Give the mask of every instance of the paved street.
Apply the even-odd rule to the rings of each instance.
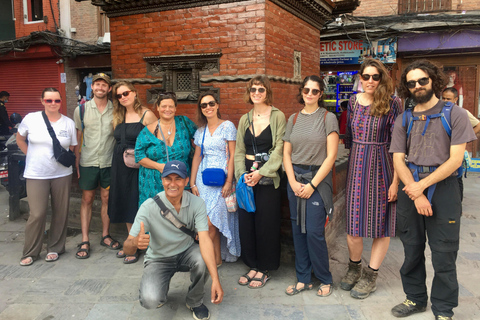
[[[159,310],[145,310],[138,304],[138,289],[142,271],[142,263],[125,265],[115,257],[115,252],[99,245],[101,233],[93,234],[91,240],[92,245],[91,258],[84,260],[75,259],[76,244],[81,242],[81,236],[73,232],[67,239],[67,252],[55,263],[44,262],[46,251],[31,267],[23,267],[19,265],[24,239],[25,219],[20,218],[12,222],[8,220],[8,193],[1,187],[0,192],[0,320],[47,319],[192,319],[191,313],[185,306],[185,296],[189,283],[188,274],[178,274],[172,279],[168,303]],[[263,289],[254,290],[237,285],[237,278],[247,270],[242,263],[224,263],[219,270],[225,296],[223,303],[217,306],[209,302],[210,284],[207,285],[206,304],[211,312],[211,319],[370,319],[374,320],[395,319],[390,312],[390,308],[404,299],[398,272],[403,259],[403,251],[399,239],[392,239],[391,246],[380,272],[376,292],[364,300],[354,300],[348,293],[337,288],[329,298],[318,298],[313,290],[291,297],[284,293],[285,288],[295,281],[294,265],[282,265],[278,271],[272,272],[272,278]],[[458,257],[458,277],[460,284],[460,305],[455,310],[455,319],[480,319],[480,209],[480,174],[471,172],[465,182],[465,192],[461,247]],[[346,269],[347,253],[345,234],[338,236],[337,250],[331,253],[331,271],[337,284]],[[410,316],[411,320],[434,319],[429,305],[425,313]],[[428,274],[428,286],[433,278],[429,251],[427,252]],[[364,257],[368,257],[370,251],[364,251]]]

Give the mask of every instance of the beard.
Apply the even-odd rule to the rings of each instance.
[[[418,89],[412,93],[411,97],[415,102],[417,104],[422,104],[427,102],[430,101],[434,94],[433,90],[432,88],[428,89],[425,89],[422,88]],[[425,91],[424,93],[421,91]]]

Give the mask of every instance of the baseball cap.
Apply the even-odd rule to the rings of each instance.
[[[161,177],[165,177],[173,173],[177,174],[183,179],[184,179],[188,176],[187,172],[187,168],[186,165],[182,162],[177,160],[173,160],[166,163]]]
[[[99,73],[95,75],[94,75],[92,79],[92,83],[93,83],[98,80],[104,80],[110,87],[111,85],[111,80],[109,76],[107,74],[103,73]]]

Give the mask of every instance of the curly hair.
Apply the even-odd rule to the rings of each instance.
[[[204,97],[209,96],[211,96],[218,105],[218,100],[213,91],[207,91],[202,93],[201,93],[198,99],[197,104],[197,123],[199,127],[205,126],[208,122],[206,117],[205,116],[202,111],[201,105],[201,101]],[[217,110],[217,117],[221,120],[221,116],[219,108]]]
[[[407,66],[404,70],[401,76],[400,83],[397,89],[399,96],[404,99],[410,97],[411,93],[407,86],[407,82],[406,77],[409,72],[416,69],[419,69],[423,71],[428,75],[432,82],[432,88],[436,97],[440,98],[442,92],[448,82],[448,77],[443,71],[441,67],[430,61],[422,59],[423,60],[418,60]]]
[[[266,91],[266,95],[265,104],[270,106],[273,102],[273,95],[270,82],[267,76],[265,75],[257,75],[248,82],[244,96],[244,100],[246,103],[253,104],[253,102],[250,97],[250,89],[251,89],[253,85],[261,85],[265,87]]]
[[[138,97],[138,92],[135,88],[132,83],[125,81],[120,81],[115,84],[112,90],[113,94],[113,107],[114,105],[113,114],[113,126],[115,129],[117,125],[123,123],[125,119],[126,108],[122,105],[116,97],[117,93],[117,89],[122,86],[126,86],[129,90],[137,94],[133,107],[139,116],[142,116],[142,110],[143,106]]]
[[[325,85],[323,81],[321,80],[319,76],[315,75],[313,75],[305,77],[300,87],[299,88],[299,92],[297,96],[297,101],[304,106],[305,102],[303,98],[302,91],[308,81],[312,81],[318,83],[319,88],[321,92],[321,95],[318,101],[318,106],[320,107],[324,107],[323,94]]]
[[[391,78],[388,72],[383,63],[378,60],[369,58],[365,59],[361,66],[359,72],[360,77],[367,67],[375,67],[380,75],[380,81],[378,86],[375,90],[373,96],[373,101],[370,107],[370,114],[373,116],[380,117],[387,114],[390,110],[390,104],[392,100],[392,96],[394,89],[393,83]]]

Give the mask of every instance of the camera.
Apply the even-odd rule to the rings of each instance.
[[[255,161],[261,163],[266,163],[269,159],[269,155],[266,153],[259,153],[255,154]]]

